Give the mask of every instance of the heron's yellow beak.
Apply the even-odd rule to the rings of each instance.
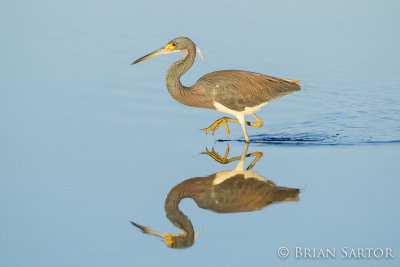
[[[132,65],[140,62],[151,58],[159,55],[171,53],[175,48],[176,47],[172,44],[169,44],[159,49],[144,56],[138,59],[132,63],[130,64]]]

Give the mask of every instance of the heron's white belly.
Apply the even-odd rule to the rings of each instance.
[[[243,118],[245,114],[246,115],[250,115],[260,110],[261,108],[262,107],[268,104],[268,102],[263,103],[259,105],[252,107],[246,107],[245,110],[241,111],[237,111],[230,109],[223,105],[217,102],[214,102],[213,104],[218,111],[233,115],[234,116],[235,116],[238,118]]]

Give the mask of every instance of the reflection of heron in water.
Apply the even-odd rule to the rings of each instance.
[[[299,189],[276,186],[273,182],[268,180],[251,170],[254,165],[262,156],[262,152],[255,152],[247,154],[248,145],[246,144],[242,156],[235,157],[228,159],[229,146],[224,157],[222,157],[213,150],[201,153],[210,156],[220,163],[228,163],[236,160],[240,160],[237,166],[234,170],[228,171],[224,171],[205,177],[198,177],[189,179],[175,186],[169,193],[165,202],[165,209],[167,218],[176,226],[183,230],[184,234],[177,234],[159,233],[154,231],[149,228],[130,222],[134,225],[139,228],[145,233],[157,236],[162,237],[167,245],[174,248],[182,248],[191,246],[195,240],[195,236],[193,226],[190,220],[179,210],[178,206],[181,200],[185,198],[192,198],[200,208],[208,209],[220,213],[224,213],[245,212],[258,210],[274,203],[288,201],[299,201]],[[244,164],[245,157],[250,157],[256,156],[245,171]]]

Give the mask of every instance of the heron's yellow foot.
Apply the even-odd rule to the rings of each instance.
[[[212,125],[207,128],[201,129],[201,130],[206,132],[207,135],[209,131],[212,130],[212,134],[213,136],[215,132],[223,123],[225,126],[228,137],[230,132],[229,129],[229,128],[227,124],[227,120],[231,118],[229,118],[223,117],[214,122]]]
[[[230,161],[227,157],[229,153],[229,144],[226,150],[226,152],[224,156],[225,157],[221,157],[212,147],[212,151],[210,152],[206,147],[206,151],[201,153],[202,154],[208,155],[214,159],[216,161],[220,163],[225,164],[229,163]]]

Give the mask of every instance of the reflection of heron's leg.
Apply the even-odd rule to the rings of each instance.
[[[244,170],[244,165],[246,156],[248,149],[249,143],[248,145],[247,139],[245,145],[242,155],[240,156],[240,160],[237,165],[235,169],[235,170],[239,170],[240,171]],[[247,138],[247,135],[246,136]]]
[[[254,165],[258,162],[263,155],[263,153],[261,152],[252,152],[254,153],[247,154],[246,157],[256,156],[255,157],[255,159],[251,162],[247,168],[247,170],[251,170]]]
[[[222,164],[226,164],[240,159],[242,157],[240,156],[235,157],[228,159],[227,158],[227,157],[229,153],[229,144],[228,144],[224,157],[221,157],[214,149],[213,147],[211,151],[209,151],[206,147],[206,151],[199,154],[204,154],[208,155],[214,159],[216,161]]]
[[[245,146],[244,150],[242,155],[240,156],[233,157],[228,159],[229,152],[230,150],[229,145],[228,143],[227,148],[224,157],[220,156],[214,149],[213,147],[211,151],[209,151],[206,147],[206,151],[199,154],[205,154],[211,157],[216,161],[222,164],[226,164],[235,161],[240,160],[240,161],[237,166],[236,169],[243,169],[244,167],[244,160],[246,157],[250,157],[254,156],[255,158],[250,164],[247,168],[247,170],[249,170],[260,160],[264,153],[260,152],[254,152],[247,154],[248,147],[248,143],[246,143]]]
[[[216,121],[210,126],[207,128],[201,129],[201,130],[206,132],[206,135],[211,129],[212,131],[212,135],[214,135],[215,131],[224,123],[228,136],[230,132],[227,123],[228,122],[238,123],[242,125],[243,128],[244,126],[239,120],[227,117],[222,117]],[[254,114],[251,115],[256,119],[256,123],[252,122],[244,121],[244,124],[247,125],[257,128],[261,127],[263,124],[263,122]],[[245,137],[246,136],[246,132],[244,128]]]

